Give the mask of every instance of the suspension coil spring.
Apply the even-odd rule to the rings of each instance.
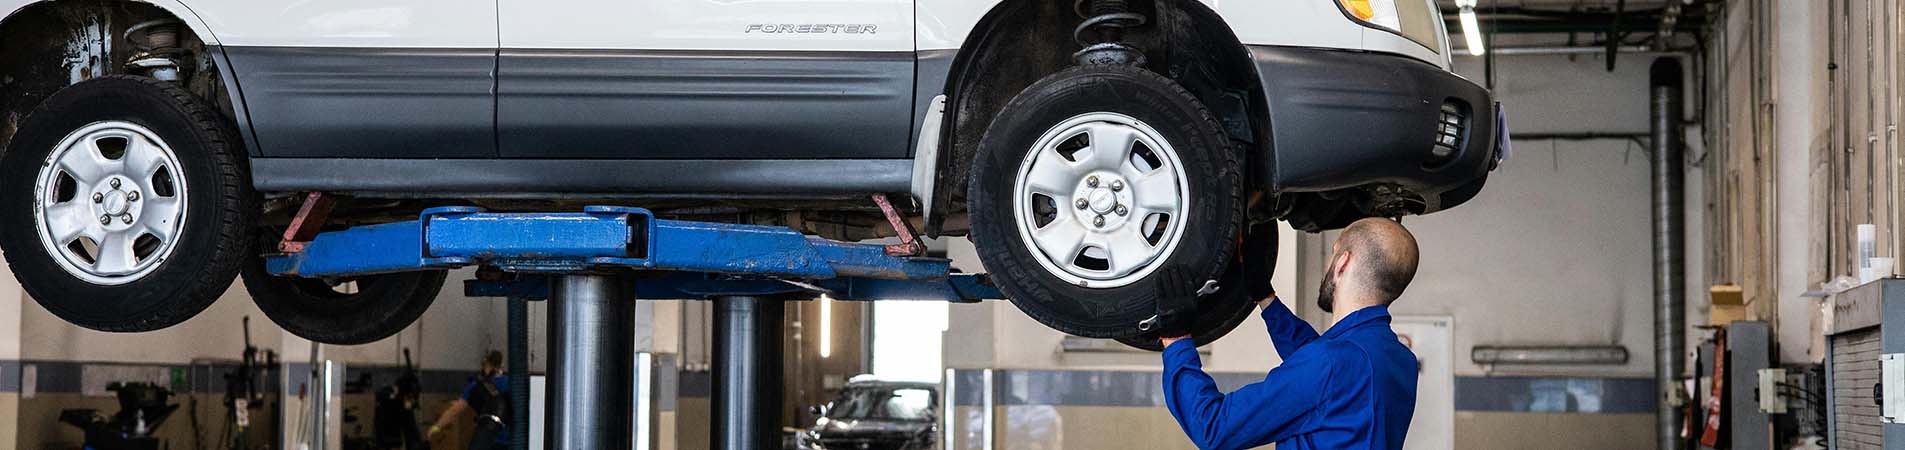
[[[1075,12],[1084,20],[1074,29],[1073,38],[1083,48],[1073,55],[1078,64],[1127,64],[1144,65],[1144,56],[1138,49],[1122,42],[1123,34],[1126,29],[1142,26],[1147,22],[1146,16],[1130,11],[1129,0],[1075,0],[1074,5]]]
[[[133,73],[143,74],[167,81],[177,81],[181,76],[181,65],[179,61],[185,58],[185,50],[179,46],[181,22],[171,19],[157,19],[138,23],[128,27],[123,36],[126,42],[136,53],[129,58],[126,66]]]

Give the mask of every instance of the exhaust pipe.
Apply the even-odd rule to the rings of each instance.
[[[1683,251],[1685,224],[1683,213],[1684,195],[1684,167],[1682,133],[1682,69],[1678,58],[1660,57],[1653,62],[1650,71],[1652,229],[1654,290],[1655,376],[1659,397],[1656,416],[1658,449],[1677,450],[1683,448],[1677,432],[1682,420],[1682,410],[1672,401],[1679,390],[1678,381],[1685,365],[1685,263]]]

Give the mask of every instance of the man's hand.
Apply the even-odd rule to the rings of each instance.
[[[1160,338],[1161,346],[1164,347],[1168,347],[1175,342],[1181,340],[1188,339],[1191,337],[1188,335],[1182,335],[1184,336],[1166,337]]]
[[[1155,287],[1157,296],[1157,335],[1167,337],[1167,342],[1186,337],[1190,334],[1190,329],[1195,320],[1198,292],[1202,283],[1198,280],[1183,266],[1169,266],[1159,272],[1160,277]]]
[[[1266,308],[1278,298],[1276,293],[1273,288],[1269,288],[1264,296],[1260,297],[1256,302],[1260,308]]]

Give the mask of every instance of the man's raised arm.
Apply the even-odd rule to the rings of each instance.
[[[1318,332],[1307,322],[1298,317],[1273,294],[1267,303],[1259,302],[1262,306],[1261,317],[1265,323],[1270,338],[1281,359],[1288,359],[1298,349],[1319,337]]]

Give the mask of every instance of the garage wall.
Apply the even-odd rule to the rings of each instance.
[[[27,298],[4,264],[0,262],[0,450],[77,447],[82,438],[77,428],[57,422],[61,409],[92,408],[109,413],[118,409],[114,399],[100,390],[107,381],[140,380],[159,382],[177,392],[172,401],[187,407],[162,425],[157,434],[175,448],[192,445],[199,439],[216,440],[228,422],[220,405],[223,394],[222,374],[231,369],[243,348],[240,321],[250,316],[252,345],[279,352],[294,380],[303,380],[310,343],[280,330],[260,313],[237,284],[205,312],[180,325],[154,332],[132,334],[95,332],[64,323]],[[390,383],[401,360],[401,348],[411,348],[420,368],[425,392],[423,414],[430,420],[456,396],[486,350],[505,348],[505,310],[501,300],[463,298],[460,285],[470,272],[454,272],[441,297],[419,322],[393,338],[362,346],[324,346],[327,358],[344,361],[351,369],[347,379],[369,372],[377,385]],[[278,435],[268,410],[253,413],[255,441],[261,444]],[[368,395],[347,395],[347,405],[367,414],[372,405]],[[542,323],[539,303],[532,306],[532,323]],[[201,433],[193,433],[190,414],[197,414]],[[294,399],[287,403],[292,410],[298,407]]]
[[[1439,413],[1453,416],[1454,448],[1512,448],[1532,436],[1573,436],[1581,439],[1543,439],[1556,448],[1640,448],[1652,446],[1653,386],[1649,160],[1644,144],[1625,140],[1528,140],[1516,140],[1512,157],[1473,201],[1449,211],[1404,220],[1422,243],[1423,265],[1415,283],[1393,309],[1396,315],[1452,317],[1455,409]],[[1001,448],[1087,448],[1107,442],[1147,442],[1178,447],[1175,424],[1156,402],[1155,354],[1073,354],[1057,351],[1062,336],[1034,322],[1008,304],[955,305],[945,342],[946,362],[965,378],[954,390],[980,392],[979,374],[991,368],[995,383],[995,437]],[[1517,134],[1583,132],[1645,134],[1648,130],[1647,67],[1654,55],[1627,55],[1610,74],[1598,56],[1510,56],[1497,59],[1495,89],[1509,111],[1509,128]],[[1621,345],[1631,355],[1625,365],[1489,367],[1474,364],[1468,356],[1474,345]],[[1312,272],[1327,256],[1330,233],[1318,235],[1287,233],[1276,284],[1288,303],[1322,329],[1326,318],[1310,306],[1317,282]],[[1206,368],[1239,385],[1255,380],[1278,362],[1254,319],[1207,349]],[[975,398],[956,393],[959,448],[978,448],[983,410]],[[1689,255],[1704,247],[1698,213],[1703,202],[1698,189],[1689,191]],[[1704,323],[1705,288],[1689,287],[1690,323]],[[1457,59],[1457,71],[1474,80],[1484,79],[1480,59],[1464,57]],[[1698,163],[1689,165],[1688,186],[1699,186],[1703,174]],[[1704,273],[1698,258],[1689,258],[1689,274]],[[1695,138],[1687,151],[1691,158],[1705,151]],[[1043,421],[1054,435],[1027,430]],[[972,260],[954,246],[955,261]],[[1060,394],[1017,398],[1020,392]]]
[[[18,363],[20,352],[20,337],[18,331],[21,325],[22,302],[28,301],[2,258],[0,258],[0,450],[13,450],[17,449],[19,400],[20,372]]]
[[[1645,140],[1516,139],[1512,159],[1490,178],[1489,186],[1468,205],[1407,221],[1421,242],[1423,262],[1415,283],[1394,308],[1398,314],[1446,315],[1455,318],[1455,435],[1457,448],[1503,448],[1530,435],[1556,436],[1547,441],[1570,448],[1651,448],[1654,394],[1652,269],[1649,157]],[[1648,66],[1657,55],[1623,54],[1613,72],[1604,70],[1605,59],[1597,56],[1522,56],[1497,58],[1495,91],[1509,112],[1509,130],[1519,135],[1589,132],[1645,134],[1648,130]],[[1482,345],[1617,345],[1629,354],[1626,364],[1598,366],[1483,366],[1469,358],[1471,348]],[[1702,246],[1699,191],[1690,188],[1686,201],[1689,233],[1684,251],[1695,255]],[[1700,186],[1702,147],[1691,142],[1687,186]],[[1478,58],[1459,58],[1456,69],[1475,80],[1483,77]],[[1704,311],[1704,289],[1688,286],[1689,311]],[[1698,258],[1689,258],[1688,274],[1702,274]],[[1690,314],[1687,323],[1704,323],[1704,314]]]

